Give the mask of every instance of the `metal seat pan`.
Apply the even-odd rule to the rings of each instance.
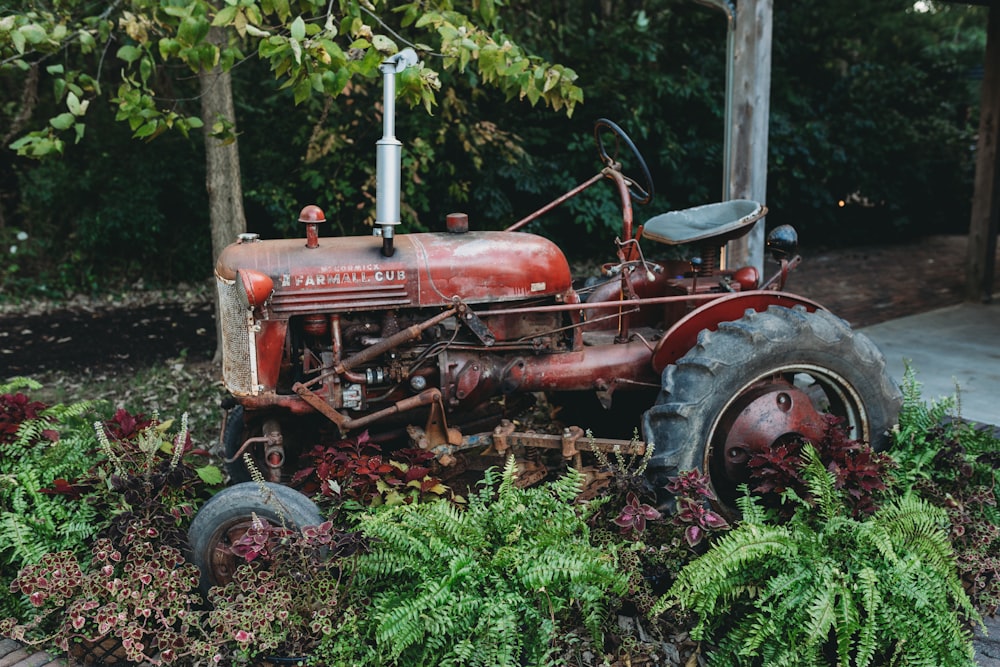
[[[643,228],[643,237],[665,244],[677,245],[695,242],[716,237],[734,238],[749,230],[754,222],[764,216],[766,208],[756,201],[740,199],[704,205],[660,214],[647,221]]]

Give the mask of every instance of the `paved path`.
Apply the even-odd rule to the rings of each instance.
[[[48,653],[36,652],[30,648],[23,647],[18,643],[8,639],[0,639],[0,667],[63,667],[68,664],[65,660],[55,658]]]
[[[985,619],[986,628],[988,635],[984,636],[979,632],[974,640],[974,644],[976,651],[976,664],[980,667],[1000,667],[1000,616]]]
[[[964,303],[884,322],[860,329],[870,337],[885,354],[890,374],[898,380],[902,378],[905,363],[915,370],[917,381],[922,384],[922,396],[928,400],[952,396],[959,391],[961,418],[981,424],[1000,425],[1000,299],[995,299],[993,304]]]

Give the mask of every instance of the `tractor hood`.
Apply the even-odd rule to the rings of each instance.
[[[532,298],[566,296],[571,290],[570,268],[561,250],[549,240],[522,232],[419,233],[396,236],[394,256],[386,257],[382,254],[382,240],[376,237],[326,237],[315,247],[306,247],[302,239],[262,241],[250,234],[225,249],[216,264],[216,274],[225,281],[236,281],[242,271],[244,279],[267,276],[274,285],[269,307],[274,316],[287,316],[301,313],[382,309],[388,307],[428,307],[449,305],[455,297],[469,304],[516,301]]]

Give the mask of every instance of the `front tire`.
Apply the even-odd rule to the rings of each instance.
[[[698,469],[707,474],[723,508],[732,511],[739,493],[737,487],[749,479],[747,462],[754,451],[794,438],[818,439],[825,424],[823,412],[844,418],[851,437],[869,443],[876,451],[888,445],[890,428],[895,424],[902,399],[898,386],[888,376],[883,355],[867,336],[852,331],[847,323],[828,312],[772,306],[765,312],[748,310],[740,320],[721,323],[716,331],[701,331],[696,346],[662,373],[662,389],[655,404],[643,417],[643,436],[655,448],[648,468],[650,480],[659,494],[669,478],[687,470]]]
[[[321,524],[324,520],[318,508],[307,496],[292,489],[275,483],[246,482],[229,487],[221,491],[205,503],[192,521],[188,534],[192,562],[200,569],[200,589],[206,596],[211,586],[228,583],[240,561],[228,548],[249,529],[254,514],[262,520],[294,530]]]

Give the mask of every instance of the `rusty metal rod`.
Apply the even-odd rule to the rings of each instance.
[[[511,232],[517,230],[557,207],[604,178],[603,170],[592,177],[554,200],[505,229],[504,231]]]
[[[575,441],[576,448],[581,451],[595,451],[612,452],[616,450],[625,455],[640,456],[645,453],[646,443],[642,441],[599,438],[582,437]],[[520,432],[512,432],[505,435],[508,447],[514,446],[535,447],[550,449],[562,449],[564,436],[547,434]],[[454,448],[458,450],[492,446],[494,442],[494,433],[482,433],[464,437],[461,445]]]
[[[523,313],[574,311],[575,310],[604,310],[620,308],[624,303],[630,307],[635,306],[653,305],[696,300],[701,301],[712,301],[726,294],[714,293],[706,293],[704,294],[680,295],[661,297],[642,298],[619,301],[608,301],[593,303],[559,304],[524,308],[513,308],[476,311],[477,315],[482,318],[497,315],[507,315]]]
[[[377,357],[394,348],[417,338],[427,329],[455,315],[456,311],[453,307],[423,322],[409,327],[390,336],[342,361],[334,366],[333,373],[340,374]]]
[[[301,383],[295,383],[292,388],[303,400],[334,423],[343,434],[352,429],[360,428],[385,417],[422,407],[441,400],[441,391],[436,388],[430,388],[414,396],[406,398],[382,410],[357,418],[351,418],[339,412],[331,406],[321,397]]]

